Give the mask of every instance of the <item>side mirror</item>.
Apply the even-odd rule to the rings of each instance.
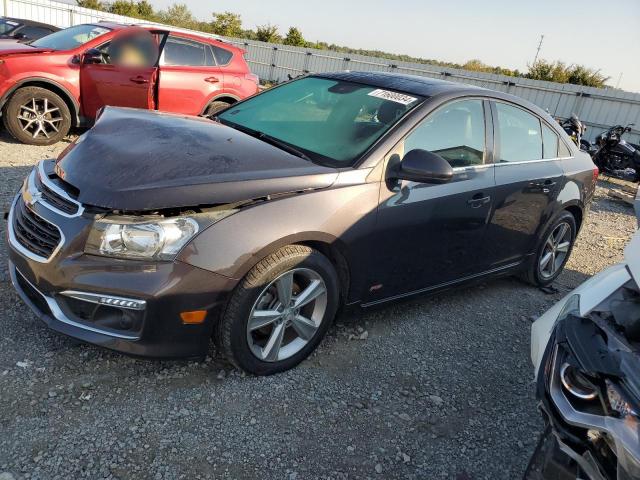
[[[412,181],[423,183],[441,184],[449,182],[453,176],[453,170],[450,164],[443,158],[435,153],[420,149],[414,149],[407,153],[401,161],[397,174],[397,178]]]
[[[101,51],[97,49],[89,49],[84,53],[82,61],[83,64],[99,64],[103,63],[103,56]]]

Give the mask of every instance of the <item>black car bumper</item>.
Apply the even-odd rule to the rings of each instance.
[[[25,206],[22,194],[14,199],[6,230],[9,247],[9,271],[13,285],[23,300],[51,329],[80,340],[132,355],[162,358],[202,358],[206,355],[214,326],[223,309],[229,294],[236,285],[236,280],[178,261],[171,262],[131,261],[84,254],[84,241],[93,221],[93,216],[83,211],[69,215],[51,206],[46,200],[38,200]],[[201,323],[184,322],[181,313],[206,310],[206,316]],[[29,232],[43,235],[44,243],[29,245]],[[19,210],[27,207],[29,218],[18,218]],[[40,250],[48,249],[52,252],[47,258]],[[58,229],[60,236],[48,235]],[[58,241],[56,248],[46,244]],[[43,225],[42,232],[34,231]]]

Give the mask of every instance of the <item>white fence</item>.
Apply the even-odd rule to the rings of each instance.
[[[396,61],[382,58],[297,47],[231,38],[226,38],[228,42],[236,44],[247,50],[247,59],[253,71],[263,79],[273,81],[283,81],[290,75],[294,76],[307,73],[342,70],[389,71],[431,77],[480,86],[513,94],[526,99],[546,110],[555,117],[568,118],[573,112],[590,127],[586,137],[591,140],[601,131],[613,125],[635,123],[635,127],[627,140],[640,144],[640,94],[608,89],[602,89],[534,80],[448,68],[433,65]],[[53,0],[0,0],[0,11],[3,15],[40,21],[62,27],[98,21],[112,21],[124,23],[150,23],[143,20],[92,10]]]

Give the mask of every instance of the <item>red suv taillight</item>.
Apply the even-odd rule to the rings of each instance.
[[[257,86],[259,83],[259,77],[256,75],[251,73],[249,74],[245,74],[245,79],[254,82]]]
[[[594,185],[596,184],[599,174],[599,168],[596,166],[594,166],[593,171],[593,181]]]

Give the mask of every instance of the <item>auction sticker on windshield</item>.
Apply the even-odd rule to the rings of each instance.
[[[405,105],[408,105],[412,103],[417,100],[417,98],[407,95],[391,91],[380,89],[376,89],[367,95],[391,101]]]

